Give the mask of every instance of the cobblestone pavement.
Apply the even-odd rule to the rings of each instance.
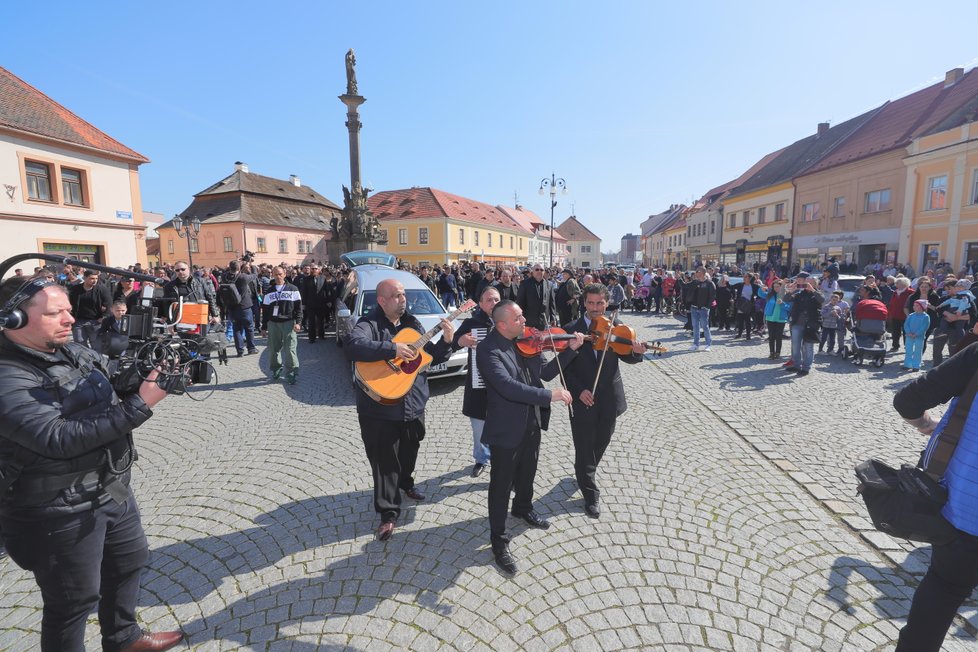
[[[895,416],[890,403],[894,389],[907,379],[891,361],[881,369],[856,369],[840,359],[818,360],[810,377],[789,380],[768,358],[764,342],[731,343],[721,334],[710,353],[687,353],[688,341],[673,318],[625,315],[644,339],[659,339],[673,350],[659,360],[623,368],[629,404],[599,472],[604,510],[600,520],[587,519],[573,479],[571,438],[567,416],[557,410],[543,443],[537,481],[538,511],[554,521],[550,531],[528,530],[515,522],[513,549],[523,572],[509,581],[496,572],[489,549],[485,476],[472,480],[469,423],[461,414],[461,380],[435,380],[416,477],[428,500],[408,507],[391,541],[375,542],[369,465],[362,450],[347,367],[331,342],[300,343],[301,379],[296,387],[268,381],[266,354],[236,359],[220,370],[221,387],[206,403],[171,396],[135,435],[141,452],[135,484],[152,551],[139,616],[153,630],[183,627],[197,650],[522,650],[891,650],[928,553],[871,532],[854,489],[852,465],[871,454],[892,462],[914,459],[923,442]],[[0,562],[0,650],[37,649],[40,599],[28,576],[7,560]],[[952,629],[946,650],[974,650],[974,609]],[[87,650],[99,650],[94,614],[88,630]]]

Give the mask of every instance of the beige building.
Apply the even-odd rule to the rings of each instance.
[[[8,71],[0,67],[0,187],[0,259],[21,253],[40,252],[123,267],[147,261],[138,168],[149,159],[115,140]]]
[[[938,131],[915,139],[909,148],[909,155],[904,161],[906,169],[907,198],[901,230],[901,241],[908,241],[907,258],[921,274],[938,262],[947,261],[956,270],[963,267],[978,271],[978,121],[978,97],[970,103],[970,122],[945,128],[968,115],[967,111],[937,127]]]
[[[929,162],[920,167],[921,162],[944,157],[939,153],[929,153],[931,140],[924,143],[914,162],[905,164],[908,148],[914,139],[931,132],[948,122],[961,124],[961,105],[978,97],[978,69],[966,74],[960,68],[947,73],[945,80],[885,104],[850,121],[858,126],[845,139],[795,178],[794,251],[798,262],[817,264],[829,258],[863,267],[876,262],[887,264],[911,262],[918,271],[921,264],[958,259],[964,254],[951,239],[928,237],[927,230],[946,228],[949,222],[929,219],[942,209],[921,209],[920,199],[927,191],[928,178],[919,179],[919,169],[929,172]],[[918,217],[928,226],[920,230],[907,227]],[[914,241],[911,234],[922,236]],[[953,142],[957,136],[947,135]],[[949,177],[937,176],[946,182]]]
[[[528,265],[538,263],[549,265],[551,258],[551,240],[553,244],[553,265],[563,267],[565,262],[567,241],[555,228],[552,232],[549,226],[533,212],[520,205],[514,208],[498,205],[497,208],[523,227],[531,236],[527,241],[527,250],[519,252],[526,255],[522,260]]]
[[[340,217],[342,209],[292,175],[288,181],[251,173],[246,164],[236,163],[232,174],[195,195],[193,202],[178,215],[184,220],[200,219],[201,231],[196,237],[180,238],[170,220],[156,228],[160,238],[160,258],[164,264],[191,258],[194,265],[223,266],[250,250],[256,262],[274,264],[285,263],[295,265],[314,261],[336,264],[340,261],[328,261],[327,244],[331,236],[330,219]]]
[[[601,264],[601,242],[600,238],[584,226],[576,217],[572,215],[555,228],[566,240],[566,266],[573,268],[598,268]]]

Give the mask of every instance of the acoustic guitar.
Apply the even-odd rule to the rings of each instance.
[[[384,404],[395,404],[406,395],[413,385],[417,375],[427,369],[434,358],[424,350],[424,346],[443,329],[440,323],[422,335],[410,328],[404,328],[394,336],[392,342],[408,344],[417,355],[409,359],[396,358],[372,362],[356,361],[354,367],[354,378],[363,391],[374,400]],[[477,304],[469,299],[445,318],[451,321],[472,310]]]

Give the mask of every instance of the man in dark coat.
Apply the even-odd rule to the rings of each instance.
[[[309,275],[304,277],[300,292],[304,309],[307,314],[306,324],[310,344],[315,342],[317,338],[325,339],[325,327],[327,319],[326,290],[326,280],[317,264],[311,264],[309,268]]]
[[[452,350],[458,350],[464,347],[469,349],[469,360],[463,398],[462,414],[470,418],[473,434],[473,449],[474,465],[471,477],[479,477],[490,463],[490,452],[487,446],[480,441],[485,422],[487,401],[485,388],[477,367],[475,357],[476,346],[488,333],[493,327],[491,316],[492,309],[500,300],[498,292],[492,287],[486,287],[479,299],[479,309],[473,312],[471,316],[462,322],[452,341]]]
[[[167,305],[181,296],[185,302],[207,301],[211,324],[220,324],[219,312],[214,291],[210,289],[210,284],[205,285],[204,281],[198,277],[191,275],[190,268],[186,261],[178,261],[174,266],[175,274],[172,280],[164,284],[164,297],[167,301]]]
[[[424,411],[429,394],[426,372],[418,373],[411,388],[403,398],[390,405],[376,401],[367,394],[359,382],[355,385],[357,411],[363,443],[372,469],[374,482],[374,507],[382,520],[376,534],[378,540],[388,540],[392,534],[401,510],[401,489],[412,500],[423,501],[426,497],[415,487],[413,474],[421,441],[425,436]],[[416,357],[416,352],[407,343],[394,343],[393,338],[403,329],[410,328],[420,333],[424,332],[418,319],[406,311],[407,300],[403,285],[392,279],[386,279],[377,284],[377,305],[356,324],[346,342],[345,349],[348,360],[369,362],[398,359],[405,362]],[[442,338],[436,343],[428,342],[424,348],[433,358],[432,365],[448,360],[454,328],[448,320],[441,319]]]
[[[68,290],[68,296],[75,321],[73,328],[73,335],[74,341],[92,347],[101,321],[107,314],[111,305],[111,294],[107,284],[100,283],[100,275],[99,270],[85,269],[82,282],[71,286]]]
[[[536,263],[531,267],[532,273],[531,278],[525,280],[520,284],[517,296],[517,300],[528,326],[542,330],[555,323],[555,312],[552,285],[544,276],[544,269],[542,264]]]
[[[578,315],[579,301],[581,294],[581,290],[573,276],[572,270],[568,269],[564,269],[561,274],[562,280],[555,294],[555,300],[557,311],[559,316],[558,323],[562,325],[567,324],[576,319]]]
[[[616,426],[616,420],[627,408],[619,362],[634,364],[643,360],[645,345],[640,342],[633,343],[631,354],[620,355],[612,351],[599,350],[590,342],[585,342],[578,355],[564,370],[564,376],[574,399],[571,422],[575,451],[575,472],[578,485],[583,495],[587,515],[595,519],[600,516],[600,492],[595,482],[596,470],[610,442]],[[589,333],[592,323],[605,314],[609,299],[608,289],[601,284],[590,284],[584,290],[585,315],[564,327],[570,333]]]
[[[22,279],[9,279],[0,286],[0,307],[20,309],[27,318],[20,328],[8,322],[0,336],[0,524],[10,559],[33,575],[43,600],[40,649],[44,652],[84,650],[86,620],[97,607],[103,648],[123,652],[170,649],[184,638],[180,631],[152,634],[142,631],[136,617],[142,571],[148,559],[149,549],[130,481],[132,465],[136,457],[131,431],[152,417],[152,408],[167,395],[155,381],[157,372],[119,396],[110,384],[99,356],[84,346],[71,342],[72,317],[66,292],[54,282],[39,278],[25,285]]]
[[[550,413],[549,405],[553,402],[572,403],[571,394],[565,389],[548,390],[543,387],[541,380],[550,380],[558,374],[557,357],[541,369],[540,356],[525,359],[516,351],[514,340],[522,334],[526,323],[519,305],[509,301],[497,303],[491,314],[495,327],[477,347],[477,365],[486,385],[487,397],[487,411],[482,440],[490,449],[492,462],[488,498],[491,544],[496,564],[506,574],[512,576],[517,572],[516,562],[509,550],[510,535],[506,529],[506,515],[509,505],[511,488],[516,487],[511,514],[522,519],[531,527],[548,530],[550,523],[535,512],[532,500],[542,430],[548,429]],[[562,364],[566,366],[584,341],[582,335],[571,342],[569,348],[560,354]]]

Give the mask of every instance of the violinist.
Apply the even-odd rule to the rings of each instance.
[[[573,360],[585,340],[582,334],[569,343],[568,349],[543,366],[540,356],[524,357],[517,351],[514,341],[523,334],[526,321],[518,304],[511,301],[500,301],[492,311],[493,329],[476,348],[477,365],[486,387],[487,407],[482,442],[490,447],[492,461],[488,497],[491,544],[496,564],[505,575],[512,576],[517,572],[516,562],[509,550],[511,535],[505,527],[511,488],[515,488],[511,514],[533,528],[548,529],[551,524],[534,510],[532,499],[542,431],[548,429],[550,413],[549,405],[553,402],[572,403],[572,395],[565,389],[546,390],[540,380],[554,379],[560,371],[558,364],[566,366]]]
[[[573,412],[571,418],[572,433],[575,449],[575,470],[577,481],[585,502],[585,513],[592,518],[599,518],[601,511],[599,490],[595,482],[596,470],[615,430],[616,418],[628,409],[619,366],[620,361],[630,364],[641,362],[647,347],[643,342],[633,342],[630,353],[617,353],[598,342],[586,341],[580,349],[579,354],[563,369],[568,388],[574,397]],[[605,313],[609,303],[609,291],[604,285],[591,284],[583,288],[585,315],[565,327],[568,333],[590,333],[598,320],[611,324]],[[615,326],[622,323],[614,320]]]
[[[496,304],[500,302],[500,295],[496,287],[486,286],[479,297],[479,308],[461,323],[452,342],[452,349],[456,351],[462,348],[468,348],[470,352],[464,391],[462,411],[463,415],[470,418],[472,429],[474,466],[471,474],[474,479],[481,475],[490,461],[490,450],[481,440],[486,417],[486,391],[476,368],[475,361],[475,350],[477,345],[493,328],[491,313]],[[483,336],[477,338],[473,331]]]

